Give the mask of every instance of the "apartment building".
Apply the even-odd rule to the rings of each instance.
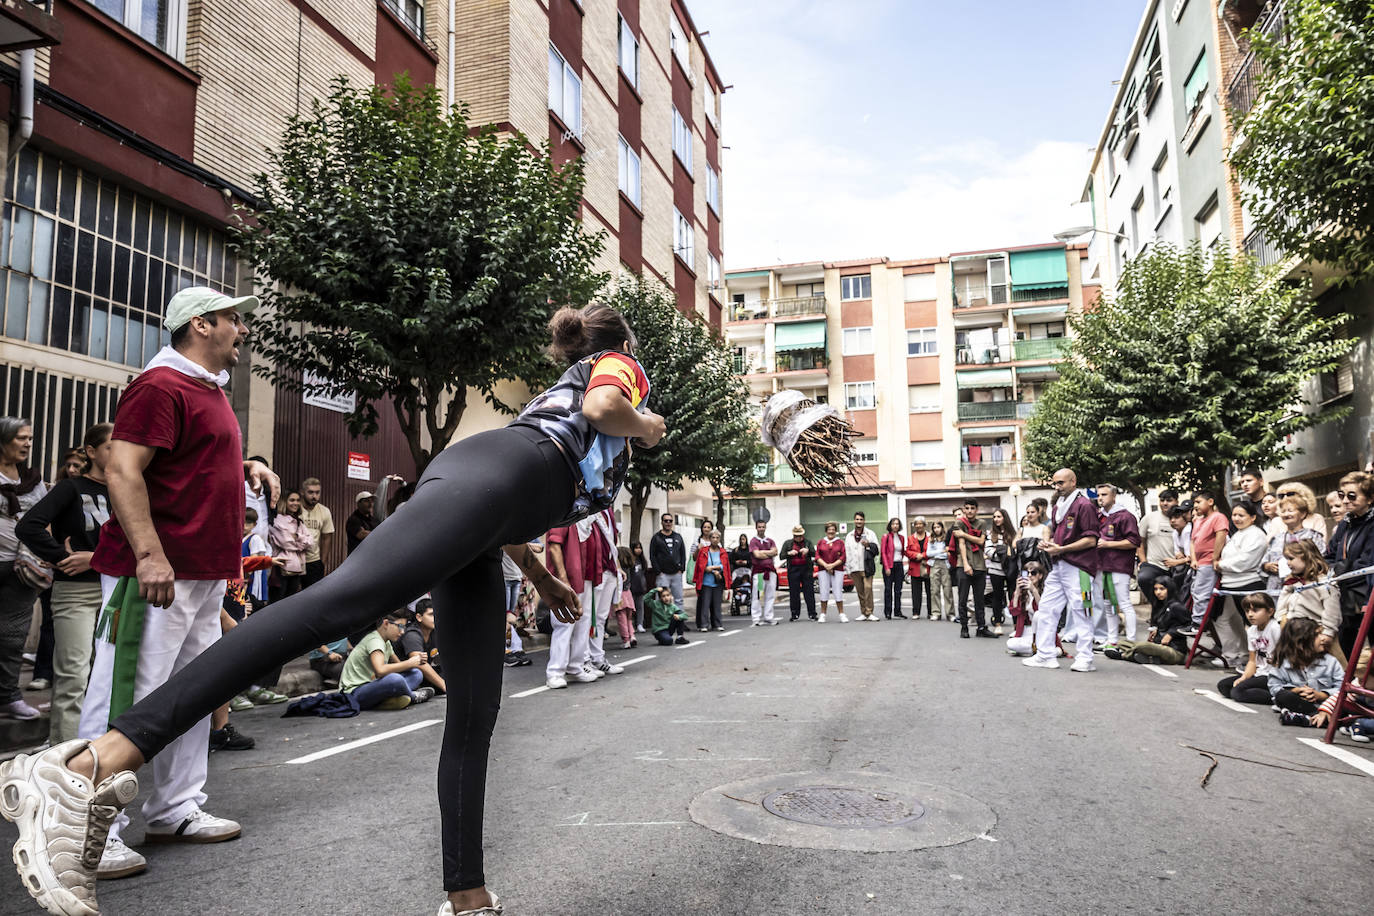
[[[858,508],[880,527],[889,517],[946,516],[968,495],[976,495],[987,511],[1000,506],[1019,516],[1030,497],[1046,493],[1040,481],[1028,478],[1021,462],[1024,425],[1046,385],[1056,377],[1069,317],[1084,308],[1082,263],[1087,247],[1057,244],[956,253],[934,258],[895,260],[886,258],[790,264],[727,273],[730,314],[724,330],[735,351],[736,366],[760,401],[786,387],[837,407],[862,435],[855,445],[861,480],[844,490],[816,493],[799,481],[776,452],[767,468],[759,468],[758,492],[750,499],[729,500],[729,526],[745,527],[754,508],[767,506],[779,531],[799,522],[815,532],[827,518],[847,523]]]
[[[471,107],[473,119],[549,142],[558,161],[585,160],[584,224],[609,236],[602,269],[645,272],[674,290],[683,309],[720,324],[721,199],[719,78],[686,7],[674,0],[426,0],[48,0],[0,6],[0,98],[5,111],[21,111],[30,97],[34,117],[0,122],[0,139],[9,145],[0,240],[0,400],[6,413],[35,419],[35,463],[52,476],[59,456],[93,423],[110,418],[122,387],[168,339],[161,326],[163,304],[181,287],[204,284],[228,292],[248,292],[252,279],[226,252],[226,232],[236,207],[255,204],[249,189],[290,116],[306,111],[341,73],[356,85],[389,84],[401,72]],[[382,408],[380,433],[364,441],[348,435],[340,403],[278,389],[250,373],[251,357],[235,375],[230,390],[250,454],[264,455],[288,482],[318,475],[336,513],[388,472],[413,478],[415,467],[391,410]],[[508,421],[484,404],[467,411],[459,437]],[[368,457],[370,480],[349,476],[350,453]]]

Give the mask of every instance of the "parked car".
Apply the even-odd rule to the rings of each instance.
[[[788,588],[787,564],[779,564],[778,569],[778,590]],[[852,580],[847,570],[843,576],[843,590],[847,592],[852,590],[853,585]],[[819,576],[819,566],[813,563],[813,579]]]

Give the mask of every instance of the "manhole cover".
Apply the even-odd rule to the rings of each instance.
[[[859,789],[828,786],[804,786],[775,791],[762,798],[762,808],[775,815],[790,820],[818,826],[869,829],[900,826],[919,819],[925,812],[920,804],[905,801],[890,794]]]

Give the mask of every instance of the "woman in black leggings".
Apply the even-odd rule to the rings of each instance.
[[[522,545],[510,550],[552,609],[569,620],[580,614],[575,596],[544,570],[523,545],[549,530],[613,503],[628,467],[630,438],[653,447],[665,433],[663,418],[647,410],[648,381],[633,355],[635,337],[622,316],[610,307],[594,305],[582,310],[562,309],[551,322],[551,354],[573,364],[555,386],[534,399],[511,425],[457,442],[431,461],[407,504],[363,541],[336,571],[311,588],[273,605],[271,613],[255,614],[112,723],[112,730],[63,762],[98,785],[112,774],[137,769],[183,732],[270,669],[372,622],[429,590],[435,602],[439,651],[445,662],[448,702],[438,776],[444,887],[450,895],[440,914],[498,914],[497,899],[486,891],[482,857],[482,823],[488,749],[500,702],[504,638],[504,584],[499,552],[504,545]],[[47,848],[42,818],[32,817],[26,828]],[[91,797],[92,790],[66,778],[65,791]],[[90,824],[105,816],[93,805]],[[118,807],[104,808],[112,819]]]

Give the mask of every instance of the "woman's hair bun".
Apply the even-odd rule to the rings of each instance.
[[[576,361],[587,350],[587,334],[582,310],[566,306],[558,309],[548,324],[551,337],[549,352],[555,361],[564,364]]]

